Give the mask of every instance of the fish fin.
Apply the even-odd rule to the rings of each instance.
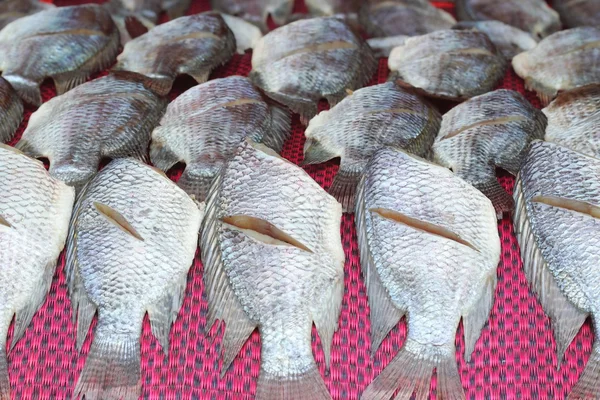
[[[269,129],[263,136],[261,142],[279,153],[282,151],[284,144],[291,135],[291,116],[289,110],[277,104],[271,103],[269,105],[271,119],[271,123]]]
[[[519,156],[520,157],[516,157],[505,160],[499,160],[497,164],[497,166],[503,169],[511,174],[511,175],[516,176],[518,173],[521,167],[523,161],[523,157]]]
[[[9,376],[7,355],[3,347],[0,353],[0,400],[11,400],[10,380]]]
[[[514,187],[514,197],[516,205],[513,218],[515,231],[520,247],[524,270],[529,283],[541,304],[543,309],[550,319],[556,343],[558,367],[562,361],[565,351],[580,329],[588,315],[573,305],[561,292],[552,274],[549,270],[538,247],[529,223],[524,195],[522,191],[522,182],[518,177]]]
[[[90,74],[86,72],[76,71],[70,71],[64,73],[53,76],[53,79],[55,84],[57,95],[63,94],[77,86],[78,86],[86,82],[90,76]]]
[[[596,339],[591,353],[583,372],[566,400],[593,399],[597,399],[600,392],[600,349],[598,343],[598,337],[596,334]]]
[[[134,16],[130,15],[130,16],[125,17],[125,28],[132,40],[148,32],[148,28],[143,24]]]
[[[166,12],[169,19],[172,20],[180,17],[186,14],[187,11],[191,4],[191,0],[171,0],[169,1],[163,1],[163,7]]]
[[[308,138],[310,139],[306,139],[304,146],[304,157],[301,166],[323,163],[340,156],[331,151],[323,146],[322,143],[317,140],[312,139]]]
[[[331,397],[315,363],[313,363],[308,371],[290,376],[282,377],[272,375],[261,369],[257,383],[256,396],[256,400],[295,400],[300,399],[323,400],[331,400]]]
[[[184,157],[177,152],[169,145],[168,141],[163,138],[167,136],[168,128],[161,126],[155,128],[152,134],[152,140],[150,144],[150,159],[153,165],[166,172],[179,162],[184,161]]]
[[[348,212],[350,213],[354,212],[354,207],[356,188],[361,176],[361,171],[351,170],[345,169],[342,163],[337,173],[328,192],[341,203],[344,212]]]
[[[87,400],[112,398],[126,400],[138,400],[141,390],[140,355],[139,337],[132,335],[112,333],[103,327],[99,321],[87,358],[73,394],[73,399],[83,398]]]
[[[34,106],[40,106],[42,103],[42,99],[40,87],[38,82],[33,81],[21,76],[8,74],[1,76],[8,81],[17,93],[23,100],[25,102]]]
[[[208,173],[191,173],[192,169],[198,171],[197,167],[188,166],[182,174],[177,183],[179,187],[191,196],[194,196],[195,200],[202,203],[206,198],[208,192],[211,186],[214,176],[207,170]]]
[[[171,90],[174,81],[174,77],[164,76],[154,76],[151,78],[146,76],[146,80],[144,84],[146,88],[147,88],[156,94],[160,96],[164,96],[168,95]]]
[[[217,242],[218,228],[218,194],[222,179],[222,174],[218,174],[215,178],[207,196],[204,220],[202,224],[200,244],[202,259],[204,266],[204,279],[208,304],[208,311],[205,330],[208,332],[217,320],[225,322],[225,330],[222,343],[223,353],[223,363],[221,371],[221,376],[225,373],[247,339],[258,325],[249,319],[232,289],[222,263],[221,252]]]
[[[487,321],[490,313],[493,306],[495,289],[497,284],[497,277],[494,270],[494,272],[487,280],[480,297],[475,305],[468,314],[463,315],[463,324],[465,340],[465,361],[470,362],[472,354],[475,348],[476,343],[480,336],[481,332]]]
[[[484,195],[490,199],[496,211],[498,218],[502,218],[503,213],[512,211],[514,208],[514,200],[500,184],[495,176],[492,176],[490,180],[480,183],[474,183],[473,186],[480,190]]]
[[[200,84],[204,83],[208,81],[210,76],[211,70],[201,69],[202,70],[194,71],[187,71],[188,74],[199,84]]]
[[[77,318],[76,325],[76,347],[79,353],[82,348],[97,310],[97,308],[88,297],[81,281],[79,281],[75,293],[71,296],[73,307],[73,319]]]

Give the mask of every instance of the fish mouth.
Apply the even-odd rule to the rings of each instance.
[[[583,201],[553,196],[547,196],[539,195],[541,196],[536,196],[531,199],[532,203],[544,204],[550,206],[562,209],[576,212],[590,216],[597,219],[600,219],[600,207],[596,205]]]

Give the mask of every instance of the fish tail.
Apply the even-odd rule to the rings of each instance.
[[[596,338],[592,352],[581,376],[576,384],[567,398],[568,400],[585,399],[593,399],[598,398],[598,393],[600,393],[600,349],[598,343],[598,338]]]
[[[257,385],[256,400],[295,400],[300,399],[323,400],[331,400],[331,397],[315,363],[312,363],[311,368],[307,371],[289,376],[282,377],[271,374],[261,369]]]
[[[495,177],[492,177],[489,181],[481,183],[475,183],[474,186],[490,199],[496,211],[498,218],[501,219],[504,212],[511,212],[514,208],[514,200],[510,194],[503,188]]]
[[[83,396],[87,400],[110,398],[116,398],[124,400],[138,400],[141,390],[140,355],[139,336],[132,334],[114,333],[100,325],[100,320],[89,353],[73,394],[73,400]]]
[[[42,104],[41,90],[38,83],[21,76],[8,74],[3,76],[12,86],[19,95],[25,102],[35,106],[38,106]]]
[[[437,356],[432,359],[425,356],[419,351],[414,351],[413,347],[419,347],[408,341],[394,358],[367,388],[361,396],[361,400],[390,400],[399,387],[399,391],[394,400],[411,400],[414,392],[416,400],[424,400],[429,398],[431,377],[434,367],[437,371],[437,398],[447,400],[461,400],[465,397],[453,352],[444,356]]]
[[[355,195],[357,186],[361,176],[360,172],[345,169],[341,166],[328,192],[341,203],[344,212],[354,212]]]
[[[6,345],[3,344],[0,357],[0,400],[11,400],[10,391],[10,382],[9,378],[8,369],[7,356],[5,351]]]

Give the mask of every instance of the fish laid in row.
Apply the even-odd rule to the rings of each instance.
[[[0,399],[7,400],[11,399],[6,352],[6,337],[14,316],[14,328],[11,344],[11,350],[23,335],[37,310],[42,305],[49,290],[58,257],[65,243],[75,194],[72,188],[49,175],[41,162],[30,158],[11,147],[0,144],[0,185],[3,194],[0,199],[0,283],[2,298],[0,309]]]
[[[0,2],[0,30],[10,23],[20,18],[55,7],[53,4],[43,2],[36,0],[4,0]]]
[[[218,320],[225,323],[223,342],[223,372],[227,369],[252,332],[258,327],[261,337],[261,365],[256,392],[257,400],[305,399],[324,400],[331,398],[314,360],[311,345],[311,332],[314,321],[322,343],[327,367],[329,363],[333,334],[337,329],[344,288],[344,256],[340,232],[342,210],[338,202],[330,196],[302,169],[275,154],[265,146],[244,142],[217,176],[208,196],[200,243],[208,303],[207,330]]]
[[[330,110],[321,112],[310,121],[305,131],[306,141],[304,147],[304,165],[320,163],[339,157],[340,167],[329,191],[342,205],[345,212],[353,212],[356,187],[365,166],[375,151],[385,146],[393,146],[402,148],[419,156],[426,157],[430,155],[431,147],[440,127],[441,117],[438,111],[419,96],[400,87],[393,82],[366,87],[355,91]]]
[[[24,108],[22,101],[14,89],[4,78],[0,77],[0,143],[7,143],[12,140],[23,118]]]
[[[94,315],[98,312],[98,322],[87,358],[74,392],[74,398],[99,399],[113,398],[132,400],[139,398],[141,386],[140,357],[140,339],[144,317],[148,314],[152,331],[166,353],[169,347],[169,332],[181,306],[186,285],[186,278],[197,248],[198,234],[203,214],[194,201],[158,170],[132,159],[120,159],[112,162],[92,179],[78,198],[73,213],[68,239],[66,265],[65,270],[74,316],[77,320],[77,348],[81,349]]]
[[[441,128],[433,146],[435,161],[451,170],[481,191],[491,200],[500,218],[504,212],[510,212],[514,205],[512,197],[502,188],[494,174],[497,166],[516,176],[526,155],[532,140],[543,138],[547,122],[545,115],[533,106],[518,92],[504,89],[500,89],[471,99],[455,107],[443,116]]]
[[[213,178],[238,147],[239,143],[247,136],[255,142],[261,142],[279,153],[290,132],[290,113],[278,105],[268,103],[246,77],[232,76],[221,79],[216,79],[190,89],[175,99],[169,106],[158,127],[153,131],[150,155],[152,163],[165,172],[179,162],[184,162],[186,166],[177,184],[198,201],[204,201]]]
[[[375,353],[382,341],[403,316],[407,316],[408,334],[403,346],[398,353],[362,394],[362,400],[390,400],[398,387],[401,388],[395,400],[409,400],[415,391],[418,399],[429,398],[431,373],[437,369],[437,397],[444,399],[465,399],[456,363],[455,350],[456,331],[462,317],[465,336],[465,360],[469,360],[492,307],[497,278],[496,270],[500,257],[500,241],[497,229],[495,211],[490,201],[477,190],[448,170],[395,149],[387,148],[377,152],[370,161],[358,189],[355,216],[362,271],[366,286],[370,310],[371,330],[371,353]]]

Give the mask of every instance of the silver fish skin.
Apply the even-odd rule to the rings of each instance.
[[[559,13],[563,25],[568,28],[572,28],[582,26],[600,26],[600,3],[595,0],[553,0],[549,2],[555,10]]]
[[[0,77],[0,143],[7,143],[12,140],[23,119],[24,107],[20,97],[8,82],[4,78]]]
[[[366,169],[358,190],[355,216],[362,271],[365,280],[370,309],[371,331],[371,352],[373,356],[382,341],[405,315],[408,326],[408,333],[405,343],[398,353],[362,394],[361,400],[390,400],[397,389],[401,388],[394,400],[409,400],[415,391],[418,399],[428,398],[432,371],[437,370],[437,399],[465,399],[456,364],[455,349],[456,330],[462,318],[465,336],[465,360],[469,360],[492,307],[497,279],[496,272],[501,250],[494,209],[490,201],[477,190],[448,170],[396,149],[384,148],[375,153]]]
[[[340,14],[350,15],[356,18],[362,2],[359,0],[305,0],[305,3],[310,13],[315,16],[332,16]]]
[[[537,141],[533,144],[516,182],[514,194],[516,209],[514,216],[515,231],[520,247],[525,273],[545,312],[550,318],[555,338],[559,365],[567,348],[588,316],[593,320],[595,339],[592,351],[584,371],[568,396],[569,400],[598,398],[600,391],[600,346],[598,312],[600,274],[597,267],[600,261],[600,187],[597,180],[600,175],[600,160],[585,155],[553,143]]]
[[[305,132],[306,140],[304,147],[304,165],[320,163],[339,157],[340,167],[329,191],[342,205],[345,212],[353,212],[356,187],[366,164],[375,151],[385,146],[399,147],[417,155],[425,157],[430,155],[433,142],[440,128],[441,114],[421,97],[398,86],[391,81],[378,85],[366,87],[355,91],[330,110],[321,112],[310,121]]]
[[[455,25],[452,29],[467,29],[479,31],[485,33],[504,57],[509,61],[516,55],[522,52],[533,49],[537,45],[537,41],[529,33],[499,21],[462,21]]]
[[[559,14],[554,10],[543,0],[506,0],[499,2],[492,0],[456,0],[456,10],[459,21],[472,21],[497,20],[513,26],[524,31],[528,32],[537,39],[541,39],[561,29],[561,23]]]
[[[344,289],[343,278],[344,254],[340,236],[341,206],[299,167],[279,157],[267,147],[245,141],[218,175],[209,193],[201,235],[201,248],[208,305],[207,330],[218,320],[225,323],[223,343],[223,374],[251,334],[258,327],[261,337],[261,366],[256,392],[256,400],[331,399],[313,357],[311,346],[311,330],[314,322],[322,342],[327,368],[329,364],[333,335],[337,328]]]
[[[600,159],[600,84],[594,84],[560,93],[555,100],[542,110],[548,119],[548,124],[544,140],[555,143]]]
[[[46,295],[49,291],[57,260],[65,242],[75,195],[74,190],[49,175],[41,162],[30,158],[9,146],[0,143],[0,184],[3,194],[0,198],[0,279],[2,302],[0,309],[0,391],[0,400],[11,400],[6,351],[6,337],[14,317],[14,328],[10,350],[20,340],[36,312],[44,302]]]
[[[78,198],[74,209],[67,244],[66,275],[74,316],[77,320],[77,349],[81,349],[94,315],[98,312],[98,322],[86,361],[74,391],[73,398],[135,400],[140,396],[141,387],[140,364],[140,339],[144,317],[148,314],[153,333],[166,353],[169,347],[169,332],[182,304],[188,271],[194,258],[203,213],[192,199],[158,170],[133,159],[121,159],[113,161],[90,181]]]
[[[276,29],[263,37],[255,46],[252,56],[252,69],[249,78],[270,97],[288,107],[294,112],[299,114],[304,124],[317,113],[317,102],[324,97],[332,107],[345,97],[347,89],[358,89],[368,82],[379,64],[368,44],[360,37],[342,20],[334,17],[320,17],[297,21]]]
[[[47,78],[52,78],[56,87],[57,94],[62,94],[85,81],[93,74],[109,67],[114,61],[119,49],[119,32],[109,13],[99,5],[82,5],[78,6],[51,8],[32,15],[21,18],[7,25],[0,33],[0,52],[3,56],[0,61],[0,69],[4,78],[9,81],[25,102],[38,106],[42,103],[39,85]]]
[[[56,97],[44,104],[31,116],[28,125],[16,147],[32,157],[47,158],[50,163],[50,174],[79,190],[90,179],[95,175],[103,158],[119,158],[134,157],[144,161],[148,159],[147,152],[152,130],[158,123],[167,104],[167,100],[159,97],[142,84],[143,78],[131,73],[122,73],[99,78],[81,85],[65,94]]]
[[[516,176],[527,153],[531,140],[543,139],[547,121],[546,115],[534,107],[518,92],[504,89],[500,89],[495,91],[473,98],[455,107],[443,116],[441,128],[433,146],[434,159],[437,163],[450,169],[485,194],[492,201],[500,219],[504,212],[510,212],[514,206],[513,198],[500,186],[495,174],[496,167],[501,168]]]
[[[148,79],[147,85],[159,95],[164,95],[168,94],[176,77],[182,74],[191,75],[199,84],[207,81],[210,73],[213,69],[227,62],[236,51],[236,44],[234,35],[219,13],[209,12],[178,18],[157,26],[146,33],[127,43],[122,53],[118,56],[116,66],[112,69],[118,71],[123,70],[145,75]]]
[[[0,2],[0,30],[10,23],[18,19],[28,15],[34,14],[41,11],[56,7],[50,3],[46,3],[36,0],[4,0]]]
[[[255,25],[241,18],[221,13],[222,17],[234,35],[238,54],[244,54],[246,50],[254,48],[263,35],[260,29]]]
[[[598,65],[600,61],[600,27],[581,27],[558,32],[544,39],[533,49],[515,56],[512,61],[512,65],[516,73],[525,80],[525,87],[529,90],[535,91],[544,106],[549,104],[559,91],[564,91],[594,83],[600,83],[600,69]]]
[[[398,35],[394,36],[379,38],[371,38],[367,39],[367,42],[372,49],[376,57],[380,58],[383,57],[388,58],[392,50],[396,47],[403,45],[410,36]]]
[[[170,104],[158,127],[153,130],[150,156],[153,164],[166,172],[178,162],[184,162],[186,167],[177,184],[199,202],[204,201],[213,178],[238,147],[241,141],[248,137],[257,142],[261,142],[279,153],[282,149],[283,145],[290,133],[290,115],[287,110],[277,105],[267,103],[247,78],[239,76],[233,76],[225,78],[216,79],[189,89]]]
[[[267,21],[269,14],[277,25],[284,25],[290,21],[294,4],[294,0],[211,0],[212,9],[224,13],[241,18],[257,26],[264,32],[268,32]]]
[[[416,36],[425,34],[439,30],[449,29],[457,23],[452,15],[432,5],[431,3],[411,0],[402,0],[400,1],[386,1],[370,4],[366,4],[362,7],[359,15],[361,24],[370,36],[375,37],[388,37],[401,35]]]
[[[485,33],[473,31],[449,29],[407,39],[404,44],[393,49],[388,60],[388,66],[392,73],[389,79],[396,79],[397,83],[414,89],[428,96],[457,101],[461,101],[491,91],[504,76],[506,62]]]

